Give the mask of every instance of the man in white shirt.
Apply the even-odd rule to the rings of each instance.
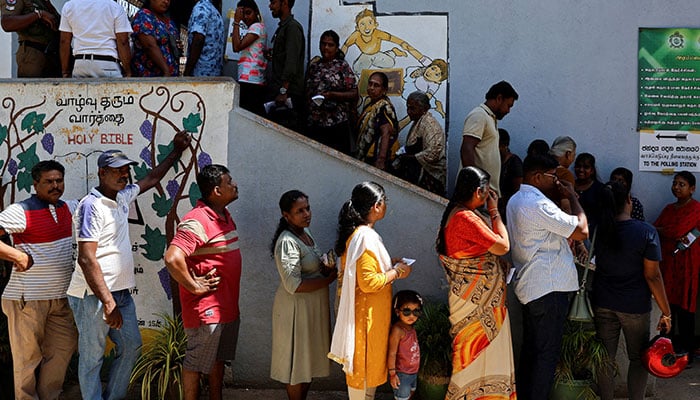
[[[512,196],[507,205],[508,232],[511,239],[511,252],[516,274],[513,285],[516,295],[523,306],[524,337],[518,379],[518,397],[527,400],[546,398],[553,381],[555,369],[559,358],[564,325],[569,308],[569,294],[578,289],[578,277],[572,253],[566,239],[585,240],[588,236],[588,225],[586,217],[571,184],[565,181],[559,181],[556,175],[557,160],[549,155],[527,156],[523,164],[524,181],[518,192]],[[572,215],[565,213],[550,199],[564,197],[570,200]]]
[[[462,167],[471,166],[476,166],[491,174],[490,185],[500,197],[500,189],[499,180],[501,168],[501,162],[499,148],[499,134],[497,128],[497,120],[501,120],[510,110],[519,96],[510,84],[504,80],[491,86],[485,96],[485,102],[472,110],[467,116],[463,128],[463,139],[460,151]]]
[[[134,184],[128,184],[131,165],[137,164],[119,150],[106,150],[98,159],[99,185],[91,190],[80,202],[74,216],[75,235],[78,247],[77,264],[67,291],[68,301],[74,315],[79,334],[78,342],[79,356],[78,374],[82,398],[87,399],[122,399],[126,397],[131,371],[139,355],[141,343],[134,304],[130,291],[135,285],[134,267],[128,223],[129,204],[139,195],[157,184],[189,145],[191,137],[183,131],[176,134],[173,140],[174,150],[146,176]],[[112,364],[106,389],[103,394],[100,378],[100,371],[103,361],[107,335],[116,345],[116,356]]]
[[[129,42],[129,36],[132,32],[132,28],[125,11],[121,5],[112,0],[69,0],[62,9],[62,16],[59,27],[60,33],[60,53],[62,73],[63,78],[72,77],[82,78],[91,77],[114,77],[131,76],[131,52]],[[71,72],[70,66],[71,46],[75,62]]]

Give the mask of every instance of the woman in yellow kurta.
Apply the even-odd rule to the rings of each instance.
[[[373,228],[375,223],[383,218],[386,212],[386,196],[382,186],[373,182],[363,182],[353,189],[351,200],[345,203],[339,214],[338,237],[335,250],[341,257],[341,269],[338,287],[340,300],[329,358],[341,364],[346,375],[350,400],[362,400],[374,398],[375,388],[387,381],[386,355],[390,325],[392,290],[390,284],[397,279],[408,277],[412,268],[399,260],[392,265],[392,261],[382,242],[381,238]]]

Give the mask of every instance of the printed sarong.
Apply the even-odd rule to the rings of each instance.
[[[512,345],[509,319],[506,304],[506,285],[503,272],[496,257],[490,253],[475,257],[456,259],[441,255],[440,259],[450,285],[449,300],[453,357],[453,369],[446,399],[451,400],[501,399],[516,400],[515,380]]]

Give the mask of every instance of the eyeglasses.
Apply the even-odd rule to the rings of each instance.
[[[557,175],[551,173],[543,172],[543,175],[547,176],[552,178],[555,183],[559,181],[559,179]]]
[[[411,315],[412,314],[417,317],[420,317],[422,313],[422,311],[420,308],[414,309],[405,308],[400,310],[402,314],[402,315],[407,317]]]

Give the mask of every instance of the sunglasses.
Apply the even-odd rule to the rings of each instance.
[[[404,316],[408,317],[409,316],[412,314],[417,317],[420,317],[422,313],[422,310],[418,308],[417,309],[413,309],[405,308],[400,310],[403,315]]]

